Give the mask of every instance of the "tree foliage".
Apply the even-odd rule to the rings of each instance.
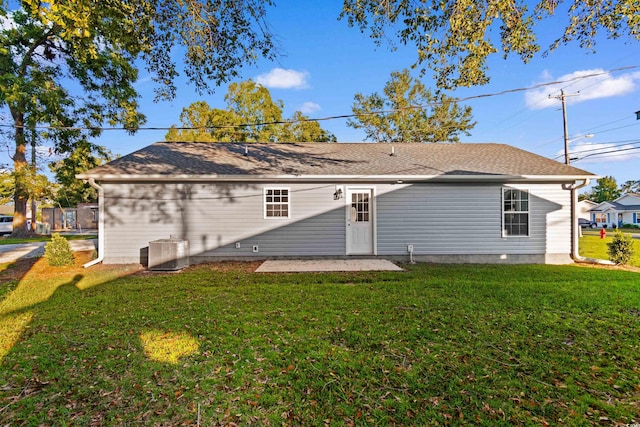
[[[88,203],[97,202],[97,191],[86,182],[76,179],[76,175],[98,166],[108,161],[112,160],[112,153],[104,147],[89,143],[85,141],[76,146],[73,152],[68,156],[62,159],[49,164],[49,168],[54,173],[57,183],[61,184],[55,196],[55,201],[58,206],[65,207],[74,207],[81,203]]]
[[[352,109],[357,118],[348,120],[347,125],[364,131],[367,139],[379,142],[458,142],[460,133],[468,134],[475,124],[472,120],[471,107],[460,107],[454,99],[442,93],[433,93],[418,80],[411,77],[408,69],[401,72],[392,72],[390,81],[384,87],[383,94],[375,93],[370,95],[356,94]]]
[[[43,136],[53,143],[57,153],[72,152],[76,143],[98,136],[102,125],[120,125],[133,132],[146,120],[138,111],[138,95],[134,86],[138,76],[137,64],[143,64],[158,85],[156,95],[160,98],[172,98],[175,94],[174,79],[182,69],[200,91],[235,78],[241,66],[252,63],[263,57],[272,58],[276,51],[265,17],[265,9],[271,1],[253,0],[212,2],[201,0],[188,1],[118,0],[104,1],[88,0],[24,0],[20,2],[0,2],[0,106],[9,109],[15,131],[14,169],[19,177],[28,166],[25,157],[29,136],[39,125],[48,127]],[[18,179],[15,186],[15,202],[14,229],[23,229],[28,193],[26,183]],[[184,52],[180,70],[171,54],[178,51]],[[83,96],[73,96],[76,90]]]
[[[211,108],[205,101],[198,101],[183,109],[180,118],[181,126],[172,126],[164,138],[168,141],[221,142],[323,142],[336,141],[335,136],[325,130],[315,121],[314,122],[297,110],[290,121],[282,118],[284,105],[281,100],[273,101],[269,89],[251,80],[238,83],[231,83],[225,97],[226,109]]]
[[[13,200],[15,195],[16,181],[23,182],[28,193],[28,199],[39,201],[50,201],[55,197],[56,189],[56,185],[50,182],[47,176],[38,173],[31,168],[24,168],[19,172],[4,172],[0,173],[0,204],[8,204]]]
[[[539,21],[568,17],[564,29],[544,52],[549,51],[569,42],[577,42],[581,47],[594,50],[596,45],[596,37],[600,32],[611,38],[626,37],[630,39],[640,40],[640,12],[637,0],[590,1],[576,0],[540,0],[536,3],[524,0],[451,0],[447,1],[431,0],[420,1],[394,0],[345,0],[341,17],[346,19],[349,25],[358,27],[364,33],[368,33],[379,45],[387,41],[416,46],[418,56],[413,66],[434,71],[438,88],[447,88],[485,84],[490,80],[487,74],[487,60],[489,56],[500,53],[505,57],[515,53],[526,63],[541,51],[535,30]]]
[[[599,178],[591,193],[590,200],[595,202],[600,203],[604,201],[612,201],[618,198],[622,193],[618,186],[616,181],[614,177],[610,176],[606,176],[602,178]]]
[[[640,180],[628,180],[628,181],[621,185],[620,189],[622,193],[636,193],[640,191]]]
[[[301,142],[336,142],[337,140],[334,134],[322,128],[317,120],[312,120],[299,111],[295,111],[292,118],[288,123],[284,125],[282,132],[282,141]]]

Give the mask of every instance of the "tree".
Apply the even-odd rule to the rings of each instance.
[[[591,193],[591,200],[595,202],[600,203],[604,201],[611,201],[616,199],[621,195],[621,191],[618,187],[616,180],[611,176],[606,176],[602,178],[599,178]]]
[[[282,137],[283,141],[298,142],[337,142],[335,135],[334,135],[321,127],[318,121],[310,119],[299,111],[295,111],[291,120],[284,128]]]
[[[74,207],[80,203],[88,203],[97,202],[97,195],[96,190],[87,183],[80,180],[76,179],[76,175],[98,166],[108,161],[112,160],[112,153],[104,147],[95,145],[84,141],[78,144],[72,153],[68,157],[49,164],[49,168],[55,175],[56,180],[60,185],[55,197],[55,203],[62,207]]]
[[[637,0],[588,1],[576,0],[567,1],[541,0],[532,8],[532,2],[524,0],[497,0],[493,1],[473,0],[441,1],[373,0],[345,0],[340,18],[345,18],[350,26],[355,26],[372,37],[378,45],[395,39],[403,45],[415,45],[418,56],[413,66],[433,70],[438,87],[447,88],[485,84],[489,81],[487,74],[487,58],[500,52],[505,58],[511,54],[518,55],[525,63],[541,51],[534,29],[538,21],[556,19],[567,16],[567,23],[562,34],[547,48],[543,54],[569,42],[577,42],[581,47],[595,50],[596,36],[603,32],[610,38],[626,37],[640,41],[640,23]]]
[[[251,80],[238,83],[232,83],[229,87],[225,98],[229,110],[234,112],[239,120],[240,124],[248,124],[252,126],[242,127],[242,136],[239,142],[276,142],[281,140],[280,133],[282,125],[274,123],[283,121],[282,114],[282,110],[284,107],[282,100],[273,101],[269,90],[265,87]]]
[[[120,125],[133,133],[146,119],[138,112],[137,93],[133,85],[138,77],[137,64],[144,63],[157,84],[157,99],[175,96],[174,78],[178,75],[178,67],[170,55],[176,46],[184,47],[184,72],[200,92],[209,89],[211,83],[218,85],[236,77],[241,66],[255,62],[259,57],[273,58],[276,53],[264,16],[270,1],[251,0],[221,2],[170,0],[116,0],[105,2],[95,0],[58,2],[51,0],[24,0],[20,2],[0,2],[0,106],[9,109],[14,129],[15,152],[13,159],[17,179],[14,191],[14,230],[24,230],[28,188],[20,178],[28,166],[25,156],[30,134],[38,127],[47,126],[43,136],[53,143],[57,153],[72,152],[76,142],[99,136],[102,125]],[[76,88],[83,96],[74,96],[70,88]]]
[[[367,96],[357,93],[352,109],[357,118],[348,121],[347,125],[365,131],[366,139],[374,140],[378,142],[458,142],[460,132],[469,135],[469,131],[476,123],[472,122],[471,107],[461,108],[454,99],[440,93],[434,94],[418,80],[411,77],[407,69],[401,72],[392,72],[390,81],[384,87],[383,95],[377,93]]]
[[[213,109],[204,101],[198,101],[193,103],[188,107],[183,109],[180,115],[181,129],[173,125],[164,137],[168,141],[193,142],[232,142],[242,139],[242,130],[235,126],[240,124],[240,120],[233,111],[221,109]]]
[[[15,199],[15,190],[17,181],[21,181],[27,190],[28,198],[34,203],[43,201],[47,202],[53,199],[56,189],[56,185],[50,182],[46,176],[38,173],[34,168],[26,167],[19,172],[11,171],[6,171],[0,172],[0,204],[6,204]],[[35,228],[35,220],[36,216],[35,207],[32,207],[32,224],[34,230]]]
[[[622,193],[636,193],[640,191],[640,180],[628,180],[622,185],[620,189]]]
[[[225,98],[227,104],[226,109],[211,108],[205,101],[198,101],[183,109],[180,116],[181,128],[173,125],[165,136],[166,141],[225,142],[329,142],[336,140],[335,136],[322,128],[317,122],[311,120],[296,110],[291,120],[283,119],[284,103],[280,100],[274,101],[267,88],[250,80],[231,84]]]

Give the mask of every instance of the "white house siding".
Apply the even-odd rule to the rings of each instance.
[[[321,256],[345,256],[345,239],[346,199],[333,199],[337,184],[223,184],[203,183],[178,184],[156,183],[114,184],[105,183],[105,263],[144,262],[146,250],[150,241],[175,237],[189,240],[191,257],[195,262],[210,259]],[[558,184],[511,185],[530,192],[530,235],[526,237],[503,237],[501,229],[502,219],[502,184],[426,184],[385,184],[367,185],[375,190],[375,221],[378,255],[403,259],[408,256],[407,244],[413,245],[416,259],[444,262],[558,262],[569,262],[570,244],[570,194]],[[290,219],[264,219],[263,191],[265,187],[290,189]],[[345,193],[349,185],[343,183]],[[255,254],[252,246],[259,246]]]
[[[530,190],[530,235],[526,237],[502,237],[502,185],[490,184],[467,185],[461,184],[419,184],[392,190],[388,187],[379,187],[377,202],[377,234],[378,254],[407,256],[407,245],[414,245],[414,259],[444,262],[570,262],[570,193],[558,185],[541,184],[523,185],[509,185],[514,188]]]

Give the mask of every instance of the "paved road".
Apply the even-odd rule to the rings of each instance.
[[[47,242],[32,242],[32,243],[0,245],[0,263],[4,263],[13,262],[19,259],[28,258],[34,258],[41,257],[44,253],[44,247]],[[95,250],[97,245],[97,239],[89,239],[87,240],[73,240],[69,241],[71,247],[73,251],[84,251]]]

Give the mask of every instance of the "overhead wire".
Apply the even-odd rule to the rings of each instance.
[[[628,151],[633,151],[640,150],[640,146],[636,146],[638,147],[620,148],[613,150],[588,154],[584,156],[578,158],[573,161],[579,161],[591,157],[600,157],[605,158],[621,156],[627,154]]]
[[[111,127],[56,126],[46,125],[36,126],[35,129],[50,130],[83,131],[95,130],[106,131],[156,131],[173,129],[178,130],[234,129],[272,125],[282,125],[309,122],[315,122],[353,118],[372,115],[387,114],[400,111],[409,110],[424,109],[428,106],[437,105],[442,105],[442,102],[432,102],[426,105],[421,105],[405,107],[397,109],[391,109],[374,111],[362,113],[343,114],[316,118],[308,118],[293,120],[267,121],[256,123],[248,123],[233,125],[223,125],[200,127],[185,127],[171,126],[129,128],[121,127]],[[640,68],[640,65],[631,65],[585,75],[577,76],[568,79],[546,82],[530,86],[503,90],[501,91],[470,96],[459,98],[452,98],[451,102],[462,102],[493,97],[514,93],[523,92],[540,88],[599,76],[619,71],[635,69]],[[7,124],[0,124],[0,127],[11,128],[26,128],[26,126],[19,126]]]
[[[593,148],[583,149],[571,151],[572,156],[573,155],[606,149],[609,149],[613,147],[621,147],[636,143],[640,143],[640,139],[631,139],[633,140],[614,141],[610,141],[591,143],[586,144],[585,147],[595,147]],[[562,154],[557,155],[552,159],[559,159],[565,156],[563,152]]]

